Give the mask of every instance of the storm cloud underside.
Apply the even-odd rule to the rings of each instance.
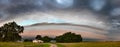
[[[109,38],[111,39],[109,40],[120,40],[120,38],[115,36],[118,36],[120,33],[119,28],[120,30],[120,21],[119,17],[120,17],[119,11],[120,13],[120,7],[119,3],[120,1],[118,0],[0,0],[0,23],[1,21],[0,25],[1,25],[7,22],[11,21],[15,21],[20,25],[26,26],[29,25],[37,23],[41,23],[45,22],[50,23],[69,23],[81,25],[86,25],[95,27],[107,30],[104,32],[110,32],[106,34],[105,35]]]

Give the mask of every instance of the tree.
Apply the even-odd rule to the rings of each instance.
[[[49,42],[53,39],[47,36],[41,37],[41,35],[37,35],[35,38],[35,39],[44,41],[45,42]]]
[[[81,42],[82,40],[82,39],[81,35],[78,35],[74,33],[68,32],[64,34],[56,37],[56,41],[59,42],[64,42],[62,43],[66,42],[68,43],[71,42]]]
[[[2,41],[2,32],[0,27],[0,41]]]
[[[43,40],[42,39],[41,35],[37,35],[35,38],[35,39],[39,40]]]
[[[0,37],[1,41],[16,41],[21,40],[21,36],[18,34],[23,33],[24,27],[16,24],[15,22],[10,22],[5,24],[1,27],[0,28]]]
[[[51,38],[47,36],[45,36],[41,39],[45,42],[50,42],[51,40]]]
[[[32,39],[24,39],[24,42],[32,42]]]

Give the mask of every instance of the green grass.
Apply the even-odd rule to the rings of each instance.
[[[21,43],[15,42],[0,42],[0,47],[49,47],[50,46],[49,43],[44,43],[42,44],[38,43],[26,42]]]
[[[59,44],[55,44],[59,47],[64,47],[66,46]]]
[[[82,42],[78,43],[57,43],[57,46],[60,47],[120,47],[120,42]],[[17,42],[0,42],[0,47],[50,47],[50,43],[41,43],[43,44],[29,42],[25,42],[21,43]]]
[[[64,45],[60,47],[120,47],[120,42],[82,42],[80,43],[57,43],[60,45]]]

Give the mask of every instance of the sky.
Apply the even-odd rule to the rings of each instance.
[[[119,32],[120,26],[120,21],[119,16],[120,18],[120,12],[119,14],[120,10],[120,0],[0,0],[0,26],[1,26],[5,23],[13,21],[17,22],[17,24],[24,26],[25,26],[38,23],[68,23],[80,25],[86,25],[102,29],[106,30],[106,31],[110,33],[106,34],[106,35],[111,38],[109,39],[115,39],[116,37],[116,40],[120,40],[120,38],[115,36],[120,36],[120,30]]]

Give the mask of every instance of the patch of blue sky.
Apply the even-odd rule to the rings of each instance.
[[[39,22],[35,21],[36,20],[25,20],[19,23],[18,24],[23,26],[28,25],[34,24]]]
[[[51,23],[64,23],[66,21],[58,18],[52,17],[48,17],[46,18],[41,19],[37,20],[40,22]]]
[[[65,21],[64,20],[56,19],[48,19],[48,21],[47,19],[48,23],[64,23]]]
[[[25,20],[21,22],[18,23],[18,24],[23,26],[30,25],[38,23],[45,23],[43,22],[48,23],[65,23],[65,21],[60,19],[55,18],[53,19],[44,19],[40,20],[42,19],[38,20]]]

